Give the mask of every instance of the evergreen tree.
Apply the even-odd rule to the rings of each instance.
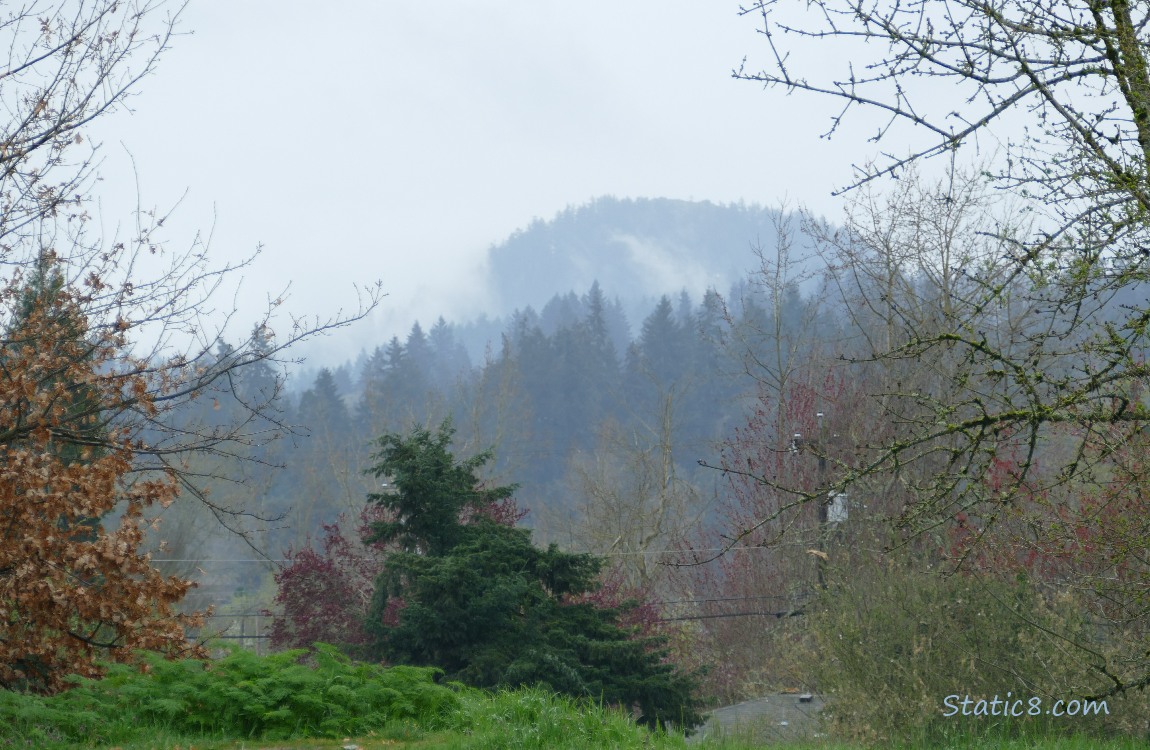
[[[682,289],[679,295],[676,310],[676,321],[682,326],[686,328],[690,327],[693,321],[693,306],[690,295],[686,289]]]
[[[663,295],[652,312],[644,321],[639,338],[629,347],[627,354],[625,389],[628,407],[632,415],[642,420],[651,420],[670,389],[680,389],[690,373],[690,348],[687,341],[692,333],[678,322],[669,298]]]
[[[300,419],[313,435],[319,433],[334,439],[342,435],[345,440],[349,433],[350,415],[341,396],[332,371],[327,368],[322,368],[316,378],[312,387],[301,396],[298,414]]]
[[[583,316],[583,306],[578,296],[573,291],[562,295],[557,294],[551,298],[543,308],[540,314],[540,326],[546,335],[552,335],[561,329],[574,326]]]
[[[696,324],[698,331],[704,342],[716,350],[724,343],[729,325],[727,321],[725,306],[720,295],[713,287],[709,287],[704,293],[696,319]]]
[[[388,379],[391,361],[397,361],[402,355],[402,347],[397,338],[392,338],[387,350],[377,345],[367,359],[360,372],[360,399],[357,411],[357,425],[360,436],[378,435],[386,431],[389,404]]]
[[[342,396],[348,396],[353,394],[355,386],[353,375],[353,366],[350,361],[346,361],[330,372],[333,379],[338,393]]]
[[[25,346],[54,347],[54,351],[42,353],[48,357],[63,357],[66,350],[69,357],[89,360],[95,357],[96,347],[87,340],[86,327],[79,309],[67,296],[65,281],[54,259],[46,254],[41,256],[30,278],[20,291],[4,340],[4,354],[13,353]],[[80,461],[82,456],[92,459],[104,452],[98,444],[107,432],[107,425],[100,419],[98,394],[93,386],[80,382],[62,382],[58,376],[49,376],[43,385],[50,387],[60,384],[64,387],[63,423],[55,430],[51,440],[55,454],[66,463]],[[43,326],[52,326],[55,335],[46,341],[43,335]],[[5,368],[10,357],[2,356]]]
[[[631,327],[619,298],[615,297],[608,301],[604,309],[604,315],[609,337],[612,342],[617,355],[621,355],[626,351],[632,340]]]
[[[390,555],[378,582],[368,622],[377,655],[391,662],[438,666],[452,678],[484,688],[542,685],[559,692],[628,706],[639,705],[644,723],[693,725],[700,722],[692,677],[667,664],[660,640],[636,637],[618,624],[618,611],[597,607],[582,597],[596,591],[601,560],[591,555],[563,553],[554,545],[542,550],[531,544],[529,531],[497,523],[484,515],[484,509],[509,499],[515,487],[484,487],[475,473],[489,458],[488,453],[457,463],[449,451],[453,430],[446,423],[434,434],[419,428],[408,437],[386,435],[380,439],[379,463],[370,473],[388,481],[388,490],[368,497],[391,513],[392,520],[376,524],[372,541],[394,541],[408,551]]]
[[[587,312],[582,324],[586,332],[588,341],[587,366],[591,374],[590,378],[601,392],[611,392],[617,390],[619,373],[619,352],[612,337],[612,311],[597,281],[595,281],[583,299]]]
[[[556,448],[558,430],[555,414],[564,407],[564,395],[556,386],[556,365],[551,341],[538,326],[538,316],[530,308],[513,316],[511,347],[525,399],[525,404],[529,411],[529,431],[533,438],[532,461],[523,478],[527,482],[540,482],[557,475],[564,459]]]
[[[454,327],[446,322],[441,315],[427,335],[433,361],[433,382],[441,391],[446,392],[453,388],[459,379],[465,375],[471,368],[470,360],[466,350],[456,339]]]
[[[267,325],[256,325],[253,329],[250,338],[251,349],[261,357],[241,373],[236,393],[243,401],[256,405],[270,404],[278,399],[282,389],[283,377],[273,366],[269,360],[274,349],[273,335]]]
[[[412,374],[418,373],[420,382],[426,382],[433,366],[434,359],[431,345],[420,324],[416,322],[412,326],[405,343],[405,364],[410,367]]]
[[[385,492],[368,494],[368,500],[389,512],[393,519],[374,523],[368,542],[396,543],[405,550],[441,556],[458,542],[460,515],[476,513],[509,500],[516,488],[512,486],[490,488],[482,487],[475,472],[491,458],[490,453],[483,453],[457,464],[449,450],[455,430],[445,421],[434,435],[425,428],[416,427],[407,438],[394,433],[382,436],[377,442],[381,450],[375,457],[380,461],[367,472],[382,482]]]
[[[660,299],[655,308],[644,322],[637,344],[638,361],[634,362],[649,378],[664,384],[674,382],[683,373],[687,349],[684,345],[685,334],[682,324],[677,320],[669,298],[664,295]]]
[[[323,524],[333,522],[341,512],[350,510],[358,493],[363,490],[352,481],[357,475],[348,459],[354,442],[350,414],[338,390],[334,376],[328,368],[322,368],[317,376],[312,388],[301,395],[297,418],[307,433],[302,442],[293,468],[298,477],[297,500],[295,509],[296,536],[292,543],[297,547],[304,546],[309,535]]]

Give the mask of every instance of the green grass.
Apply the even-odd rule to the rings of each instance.
[[[82,680],[79,687],[50,698],[0,691],[0,749],[73,750],[80,748],[131,750],[306,750],[356,745],[365,750],[405,748],[462,750],[505,749],[583,750],[587,748],[741,750],[763,746],[747,734],[689,744],[680,733],[653,732],[634,723],[627,713],[534,689],[490,693],[441,682],[435,669],[388,668],[351,662],[330,647],[320,647],[307,664],[298,663],[304,652],[289,652],[263,657],[239,650],[207,667],[197,662],[149,661],[149,674],[123,666],[111,668],[105,680]],[[953,748],[957,750],[1132,750],[1145,747],[1145,742],[1037,737],[1001,740],[957,736],[903,743],[902,747]],[[861,746],[825,741],[770,746],[794,750],[858,750]]]
[[[47,746],[48,750],[72,750],[76,748],[96,748],[100,750],[337,750],[348,744],[355,744],[362,750],[452,750],[488,747],[523,747],[515,744],[503,744],[504,740],[514,742],[514,735],[493,733],[481,736],[452,732],[436,732],[413,740],[379,735],[332,739],[298,739],[271,741],[232,740],[176,736],[162,736],[114,746],[82,744]],[[1006,741],[1002,742],[986,741],[952,745],[901,745],[900,748],[947,748],[951,750],[1144,750],[1146,742],[1131,740],[1102,740],[1072,737]],[[622,750],[677,748],[688,750],[756,750],[767,746],[752,741],[735,739],[686,745],[682,740],[651,738],[644,742],[625,741],[617,744],[580,745],[573,742],[555,745],[527,745],[538,748],[607,748]],[[797,742],[768,745],[773,750],[864,750],[864,746],[831,742],[822,743]]]

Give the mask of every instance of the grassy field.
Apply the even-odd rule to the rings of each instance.
[[[29,739],[0,734],[0,748],[35,748],[39,750],[76,750],[83,747],[105,750],[324,750],[354,746],[359,750],[408,749],[431,750],[528,749],[583,750],[588,748],[714,750],[743,750],[765,746],[738,736],[693,742],[676,733],[653,732],[637,725],[623,712],[579,703],[532,689],[493,694],[468,691],[449,717],[392,721],[362,735],[319,738],[254,739],[215,733],[191,733],[174,729],[162,722],[134,725],[130,716],[112,722],[108,729],[119,736],[119,741],[94,743],[83,738],[52,737],[51,730]],[[958,737],[947,740],[904,741],[898,747],[913,748],[926,747],[962,750],[1140,750],[1147,745],[1141,741],[1038,737],[976,740]],[[827,740],[769,746],[786,750],[862,750],[863,746]]]
[[[627,712],[534,689],[490,693],[443,682],[435,670],[406,667],[390,668],[351,662],[328,646],[315,653],[288,652],[262,657],[238,650],[207,668],[201,663],[152,660],[146,673],[127,667],[113,667],[102,681],[83,681],[79,687],[49,698],[0,690],[0,750],[154,750],[301,750],[354,747],[363,750],[406,748],[584,750],[590,748],[736,750],[764,746],[748,737],[707,738],[694,743],[679,733],[656,731],[636,724]],[[933,747],[978,750],[1134,750],[1146,747],[1145,741],[1034,737],[1010,740],[980,739],[959,736],[903,741],[901,748]],[[861,746],[826,741],[806,744],[770,745],[794,750],[855,750]]]
[[[73,744],[50,746],[54,749],[93,748],[100,750],[338,750],[353,746],[359,750],[469,750],[483,748],[608,748],[624,750],[647,748],[689,748],[693,750],[747,750],[769,746],[773,750],[863,750],[863,746],[833,742],[761,745],[736,738],[695,744],[669,738],[637,737],[620,743],[590,745],[568,740],[560,744],[527,739],[520,733],[499,731],[486,733],[441,732],[404,737],[401,731],[396,736],[372,735],[364,737],[325,739],[298,739],[274,741],[259,741],[168,736],[124,744],[106,745]],[[1008,740],[959,741],[937,744],[900,744],[900,748],[934,748],[958,750],[1143,750],[1147,743],[1131,740],[1102,740],[1086,738],[1031,738]]]

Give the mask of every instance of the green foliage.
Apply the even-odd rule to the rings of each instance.
[[[516,488],[512,486],[483,488],[475,472],[491,458],[491,453],[483,453],[461,462],[456,462],[449,449],[454,432],[450,422],[444,422],[433,436],[426,428],[418,427],[406,438],[395,434],[384,435],[377,441],[381,451],[375,456],[380,462],[367,472],[388,484],[387,492],[368,494],[368,500],[394,513],[394,520],[373,524],[374,533],[367,541],[397,542],[406,550],[420,550],[432,555],[444,553],[458,542],[461,513],[475,511],[510,498]]]
[[[433,666],[444,669],[449,678],[485,688],[539,685],[565,694],[642,708],[642,721],[652,724],[674,723],[691,726],[699,722],[694,679],[666,663],[664,646],[658,639],[637,637],[617,623],[617,612],[576,598],[596,591],[601,561],[593,556],[534,547],[528,530],[512,528],[480,516],[463,523],[459,516],[466,507],[477,508],[482,500],[505,499],[512,488],[483,492],[473,472],[486,457],[456,465],[447,448],[452,432],[446,424],[435,437],[419,429],[409,439],[389,434],[379,441],[385,448],[376,476],[394,476],[397,494],[372,496],[400,514],[401,522],[377,527],[384,538],[407,538],[410,551],[391,554],[377,584],[367,626],[375,638],[375,654],[389,662]]]
[[[113,747],[135,750],[188,747],[269,748],[341,747],[343,737],[360,737],[351,742],[367,748],[416,745],[435,748],[574,750],[589,748],[686,748],[683,735],[636,726],[624,707],[606,707],[600,701],[572,698],[535,687],[495,693],[437,684],[435,670],[380,667],[349,662],[331,647],[317,644],[311,667],[297,663],[298,651],[263,657],[237,650],[205,668],[202,663],[153,660],[148,673],[114,665],[104,680],[86,680],[81,687],[49,697],[0,690],[0,747],[38,750]],[[940,747],[975,750],[1038,748],[1045,750],[1131,750],[1142,745],[1135,740],[1106,742],[1080,737],[1053,740],[1031,732],[1018,739],[979,740],[953,732],[928,738],[923,734],[905,738],[895,747]],[[704,739],[694,747],[733,750],[762,746],[738,736]],[[826,750],[864,747],[821,742],[782,745],[789,750]],[[310,737],[333,737],[334,743],[298,741]]]
[[[112,665],[103,680],[82,680],[79,687],[48,699],[0,691],[0,732],[0,739],[31,737],[112,742],[136,736],[143,726],[192,735],[267,738],[347,736],[406,721],[428,729],[439,729],[460,704],[456,690],[437,683],[438,670],[409,667],[384,668],[376,665],[353,663],[331,646],[317,643],[309,664],[300,663],[308,651],[294,650],[263,657],[241,650],[233,650],[228,656],[208,666],[193,660],[173,662],[149,655],[147,675],[124,665]]]
[[[195,661],[172,662],[151,658],[147,673],[119,665],[111,666],[104,680],[83,680],[80,687],[49,697],[0,690],[0,747],[36,747],[159,746],[159,738],[166,738],[164,746],[183,746],[183,739],[210,742],[243,739],[249,748],[253,741],[316,737],[336,738],[363,735],[413,740],[434,732],[447,738],[447,745],[477,748],[683,747],[682,736],[637,727],[623,708],[606,708],[598,702],[562,696],[537,688],[495,694],[437,683],[438,670],[409,667],[386,667],[350,662],[331,646],[317,643],[309,664],[301,664],[302,649],[262,657],[240,649],[207,666]]]
[[[545,748],[549,750],[599,748],[683,747],[682,736],[658,731],[652,732],[637,726],[623,710],[609,708],[537,688],[494,693],[472,692],[465,695],[453,728],[468,735],[469,739],[463,746],[474,750],[491,749]]]
[[[1057,731],[1093,732],[1132,729],[1121,722],[1146,710],[1136,705],[1134,696],[1110,698],[1110,716],[1052,719],[1046,716],[1001,718],[944,716],[946,696],[981,698],[1039,697],[1043,705],[1094,693],[1100,685],[1097,675],[1063,637],[1088,643],[1091,635],[1078,606],[1068,594],[1049,599],[1023,577],[1010,581],[963,574],[942,575],[889,562],[872,566],[856,565],[838,575],[809,611],[807,626],[814,637],[817,684],[827,700],[825,714],[838,734],[868,741],[919,740],[933,744],[948,737],[998,736]]]

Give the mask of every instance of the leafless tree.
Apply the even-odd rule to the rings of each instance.
[[[98,374],[104,385],[125,384],[114,400],[105,399],[69,416],[78,424],[97,419],[129,437],[134,471],[143,476],[156,471],[177,475],[186,492],[200,496],[221,523],[239,529],[236,518],[254,513],[250,508],[224,507],[200,492],[191,455],[252,457],[251,446],[261,444],[288,428],[273,409],[292,346],[364,316],[380,299],[379,284],[363,289],[355,308],[325,317],[302,318],[284,314],[286,290],[271,293],[249,336],[229,342],[229,324],[239,316],[233,304],[218,302],[226,281],[238,277],[259,251],[238,262],[218,264],[211,259],[206,237],[194,237],[180,249],[164,239],[165,213],[138,209],[130,229],[121,237],[102,237],[90,212],[99,150],[88,138],[92,121],[126,111],[129,99],[154,71],[178,33],[183,4],[158,0],[61,0],[13,5],[0,10],[0,48],[7,53],[0,66],[0,263],[8,270],[4,287],[15,290],[48,267],[62,275],[66,289],[72,289],[93,338],[109,330],[130,344]],[[279,373],[270,387],[240,397],[242,408],[226,423],[209,425],[181,422],[177,417],[186,405],[219,389],[239,394],[235,381],[257,362],[270,365]],[[4,426],[2,440],[14,441],[42,427],[36,415],[27,415],[18,423]],[[2,346],[20,345],[9,324],[18,312],[11,303],[0,314],[10,331]]]
[[[667,563],[679,559],[679,549],[689,537],[698,535],[703,518],[713,510],[713,503],[685,477],[673,457],[675,425],[676,389],[669,386],[661,395],[657,414],[628,430],[611,420],[601,425],[595,450],[577,453],[572,457],[569,478],[578,513],[570,536],[577,547],[613,557],[627,587],[665,596],[676,594]]]
[[[890,350],[893,356],[931,361],[945,349],[965,364],[954,371],[954,378],[971,381],[972,369],[998,382],[995,403],[977,398],[900,446],[908,451],[947,435],[964,434],[962,455],[982,455],[1003,433],[1013,433],[1030,456],[1048,424],[1074,425],[1082,437],[1080,458],[1089,459],[1088,445],[1107,425],[1141,423],[1145,417],[1130,401],[1131,386],[1148,374],[1143,354],[1149,311],[1139,289],[1147,282],[1149,250],[1150,69],[1147,65],[1146,8],[1129,3],[1068,0],[913,3],[822,0],[807,4],[805,11],[768,0],[743,9],[761,18],[769,62],[762,71],[737,70],[736,77],[838,100],[844,107],[832,120],[831,133],[856,110],[880,115],[883,121],[873,140],[885,144],[926,137],[925,144],[904,155],[888,152],[861,166],[856,186],[882,176],[900,176],[909,165],[934,156],[950,157],[981,137],[1006,140],[1001,155],[983,170],[992,187],[1010,192],[1018,212],[1028,214],[1026,233],[1014,221],[981,230],[997,240],[1000,262],[989,267],[961,269],[968,292],[946,330],[915,334]],[[1031,310],[1031,319],[1007,345],[986,336],[985,315],[1009,305]],[[827,65],[814,65],[810,54],[844,61],[838,71],[822,75]],[[1093,462],[1069,460],[1062,478],[1072,478]]]
[[[926,144],[905,155],[886,153],[880,162],[861,166],[860,181],[897,173],[915,160],[951,152],[999,126],[1027,125],[1021,136],[1008,139],[1004,161],[992,174],[1001,183],[1050,207],[1063,220],[1043,248],[1064,236],[1067,244],[1081,242],[1080,227],[1090,226],[1089,238],[1110,244],[1128,236],[1127,249],[1136,250],[1142,218],[1150,204],[1146,178],[1150,151],[1150,73],[1147,68],[1146,8],[1122,1],[1044,0],[1040,2],[955,0],[941,3],[846,0],[819,0],[801,8],[786,8],[775,0],[764,0],[743,8],[743,13],[759,15],[771,62],[761,71],[737,70],[736,77],[832,97],[844,106],[831,122],[832,133],[853,110],[871,110],[884,119],[873,140],[879,142],[923,134]],[[803,64],[814,54],[843,63],[836,72],[821,74],[828,67]]]

